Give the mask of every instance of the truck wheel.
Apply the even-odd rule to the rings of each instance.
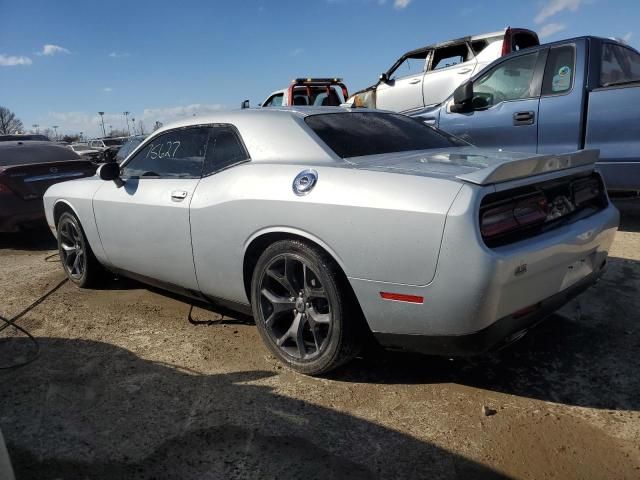
[[[57,226],[57,239],[60,259],[66,274],[70,281],[82,288],[86,288],[96,284],[102,279],[104,272],[103,268],[97,260],[94,255],[78,220],[75,215],[65,211],[60,217]]]
[[[259,258],[252,276],[251,291],[253,314],[261,337],[276,357],[295,371],[310,375],[318,375],[332,370],[354,358],[361,350],[363,324],[361,315],[350,297],[350,290],[345,284],[346,280],[332,258],[320,249],[297,240],[281,240],[270,245]]]

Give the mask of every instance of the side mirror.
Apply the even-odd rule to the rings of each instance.
[[[120,167],[118,163],[113,162],[105,163],[98,168],[98,174],[101,179],[107,181],[117,180],[120,176]]]
[[[380,82],[385,83],[387,83],[389,79],[387,74],[386,72],[381,74],[380,74],[379,78]]]
[[[241,109],[246,109],[250,108],[250,104],[249,100],[244,100],[241,104]]]
[[[469,112],[473,109],[472,105],[473,95],[473,85],[471,81],[467,81],[461,85],[454,90],[453,97],[454,101],[450,108],[451,112],[456,113],[462,113]]]

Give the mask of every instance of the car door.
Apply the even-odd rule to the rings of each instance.
[[[451,100],[443,110],[439,118],[439,126],[444,130],[460,137],[479,147],[500,148],[515,151],[536,152],[537,144],[539,97],[547,50],[509,58],[496,65],[473,82],[473,110],[466,113],[454,113],[450,111]]]
[[[431,105],[440,103],[447,99],[453,92],[455,88],[469,79],[474,73],[477,61],[470,48],[466,42],[458,44],[435,49],[430,61],[428,70],[424,77],[423,88],[424,105]]]
[[[250,157],[236,128],[230,125],[216,125],[213,129],[208,145],[202,180],[199,184],[190,207],[193,251],[200,292],[211,297],[222,298],[233,298],[237,296],[238,285],[242,285],[242,281],[233,281],[235,276],[242,275],[241,268],[232,266],[234,261],[241,257],[242,243],[229,243],[227,239],[233,236],[234,230],[240,222],[234,222],[234,216],[240,212],[242,207],[238,207],[239,202],[231,201],[247,195],[247,185],[237,173],[243,164],[250,161]]]
[[[403,56],[386,75],[386,79],[382,80],[378,85],[376,89],[376,107],[385,110],[390,110],[396,112],[406,112],[424,107],[422,88],[422,84],[429,52],[427,50]]]
[[[198,289],[193,261],[189,212],[189,207],[194,191],[201,178],[210,129],[200,126],[172,130],[155,137],[123,165],[121,172],[122,183],[106,182],[97,191],[93,200],[95,218],[102,244],[110,263],[116,268],[155,280],[193,290]]]

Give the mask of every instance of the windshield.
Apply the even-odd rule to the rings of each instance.
[[[347,114],[339,113],[312,115],[305,118],[307,124],[336,154],[342,158],[419,150],[466,146],[465,142],[429,126],[425,125],[422,121],[402,115],[374,112],[351,112]]]

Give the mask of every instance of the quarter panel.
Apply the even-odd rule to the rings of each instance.
[[[423,177],[334,167],[317,166],[318,184],[307,196],[297,197],[291,189],[294,176],[309,166],[253,164],[249,163],[232,168],[202,180],[196,190],[191,206],[191,221],[194,256],[199,284],[203,293],[237,301],[247,302],[242,276],[244,249],[250,240],[262,232],[273,231],[294,231],[313,239],[331,251],[349,277],[407,284],[423,285],[430,282],[435,273],[446,213],[462,185],[453,181]]]
[[[95,193],[104,182],[98,176],[88,178],[69,181],[56,184],[48,188],[43,197],[45,212],[49,226],[55,236],[54,212],[55,206],[61,202],[67,204],[74,212],[78,218],[86,235],[92,250],[97,259],[102,263],[109,263],[102,246],[96,225],[92,205],[92,200]]]

